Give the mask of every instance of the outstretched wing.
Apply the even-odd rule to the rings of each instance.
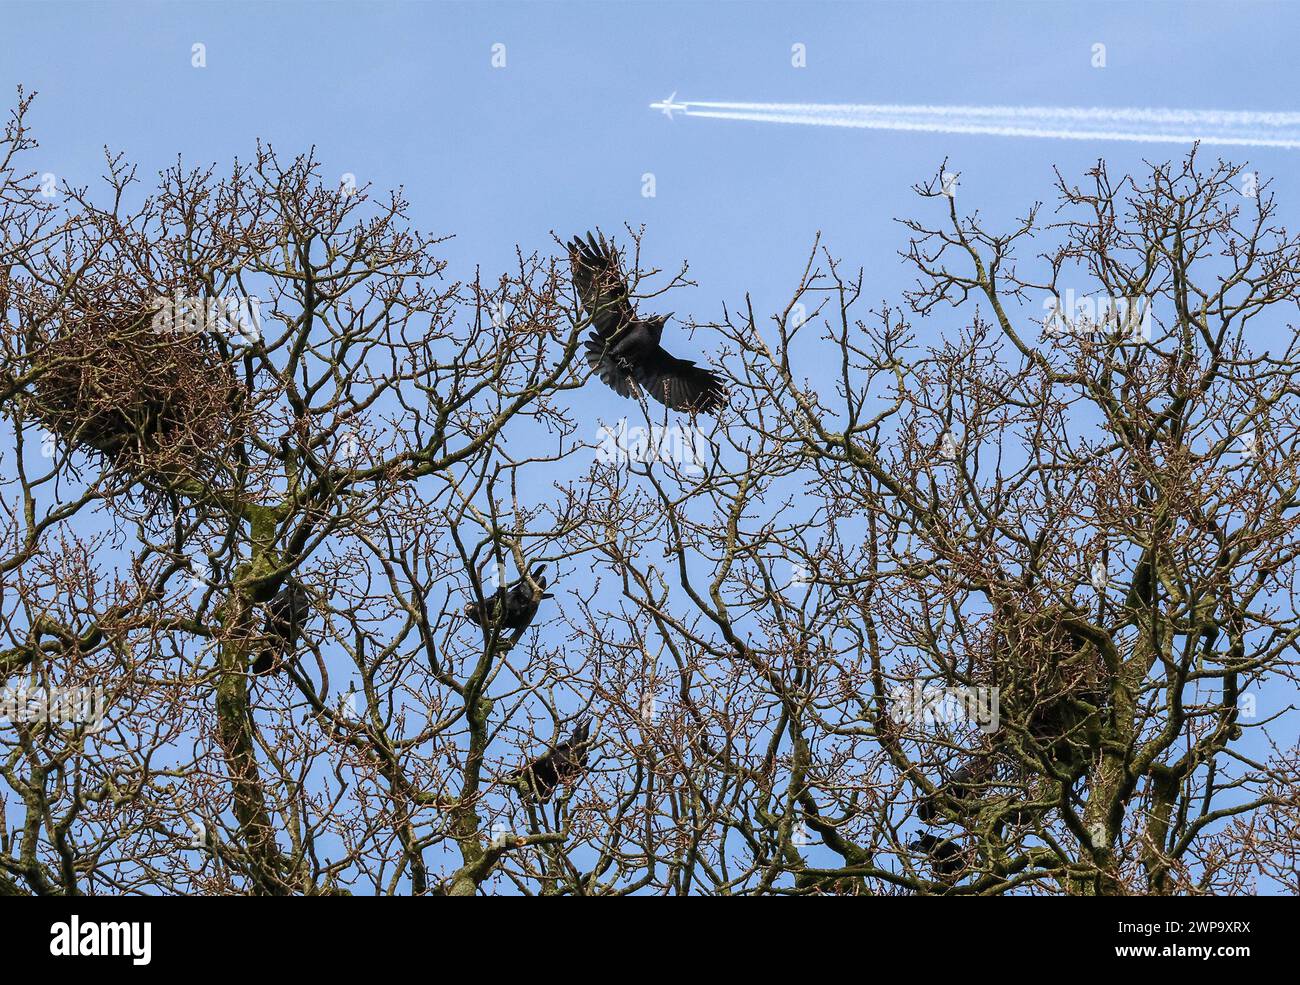
[[[601,234],[599,240],[589,231],[586,241],[576,236],[568,245],[573,281],[583,308],[592,321],[593,326],[600,337],[607,339],[614,337],[621,328],[635,319],[635,313],[629,299],[627,285],[620,271],[617,253]]]
[[[690,412],[716,412],[725,402],[725,391],[720,379],[711,371],[697,365],[692,361],[674,357],[661,347],[656,346],[632,367],[635,381],[655,399],[674,410]]]
[[[639,322],[629,299],[627,284],[620,270],[617,253],[605,239],[588,232],[586,240],[576,236],[568,245],[574,283],[583,307],[596,330],[586,340],[586,358],[601,380],[622,397],[635,398],[641,389],[673,410],[692,412],[714,412],[725,404],[725,392],[718,376],[688,360],[675,358],[657,344],[664,324],[661,317]],[[617,336],[619,340],[616,354],[612,344]]]
[[[621,396],[635,399],[640,389],[675,411],[713,413],[724,405],[726,394],[720,379],[711,371],[700,367],[692,361],[674,357],[658,345],[641,354],[632,362],[612,356],[604,341],[593,333],[586,343],[588,362],[603,382]]]
[[[596,333],[592,333],[586,342],[586,354],[588,363],[597,373],[602,381],[622,397],[636,398],[636,385],[629,371],[629,367],[621,363],[610,354],[607,342]]]

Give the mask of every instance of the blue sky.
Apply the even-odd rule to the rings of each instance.
[[[1052,164],[1076,175],[1103,153],[1116,171],[1179,154],[1172,146],[824,129],[693,119],[669,121],[646,106],[674,91],[687,100],[1001,104],[1285,110],[1300,78],[1290,45],[1300,27],[1300,7],[1278,3],[1092,4],[1002,3],[765,4],[651,3],[43,3],[5,3],[7,29],[0,41],[0,82],[41,91],[33,119],[42,146],[39,167],[80,184],[102,174],[102,146],[124,151],[147,175],[183,156],[189,163],[226,162],[264,137],[286,154],[317,146],[326,174],[350,172],[380,188],[404,185],[419,226],[458,237],[444,249],[454,276],[507,265],[516,243],[533,250],[583,227],[646,223],[648,260],[668,267],[688,258],[700,289],[674,306],[707,321],[751,290],[762,308],[774,306],[792,289],[815,230],[850,266],[867,266],[867,297],[896,299],[912,278],[895,254],[905,237],[892,218],[921,212],[909,186],[932,173],[946,156],[961,175],[962,202],[1004,222],[1050,192]],[[1287,202],[1298,202],[1292,151],[1251,148],[1248,156]],[[807,68],[791,67],[791,44],[807,47]],[[206,45],[207,68],[190,67],[194,43]],[[1092,68],[1092,44],[1107,46],[1107,67]],[[491,67],[491,47],[506,44],[506,68]],[[657,196],[642,198],[641,175],[655,174]]]

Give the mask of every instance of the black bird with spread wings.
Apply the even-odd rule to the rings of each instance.
[[[715,412],[726,402],[721,380],[711,371],[669,354],[660,344],[666,316],[639,319],[630,302],[627,285],[620,270],[618,254],[605,239],[588,233],[586,241],[576,236],[568,245],[573,280],[580,300],[595,330],[586,343],[588,362],[606,384],[623,397],[634,397],[640,388],[671,409],[690,412]]]

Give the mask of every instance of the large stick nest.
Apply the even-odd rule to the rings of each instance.
[[[1058,610],[1049,609],[1032,613],[1002,612],[993,627],[989,681],[1000,689],[1002,720],[1042,744],[1060,761],[1076,760],[1086,752],[1108,694],[1108,672],[1097,648],[1068,631]]]
[[[92,315],[64,315],[33,348],[30,361],[37,373],[33,404],[36,416],[69,443],[145,474],[202,481],[220,466],[241,431],[242,392],[230,361],[222,355],[213,339],[203,334],[155,330],[151,305],[134,305],[121,310]]]

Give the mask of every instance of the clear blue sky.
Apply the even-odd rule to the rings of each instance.
[[[771,306],[792,288],[814,232],[821,228],[833,253],[868,268],[867,297],[896,299],[911,278],[896,256],[904,232],[891,219],[920,209],[908,189],[948,156],[962,177],[962,201],[1003,222],[1049,192],[1052,163],[1075,175],[1103,153],[1116,170],[1178,155],[1177,147],[803,128],[694,119],[669,121],[646,106],[675,90],[686,100],[1032,104],[1293,110],[1300,74],[1291,45],[1300,34],[1300,5],[1231,3],[884,3],[880,4],[528,3],[6,3],[1,5],[0,82],[41,91],[33,121],[42,144],[38,167],[80,183],[100,175],[103,145],[126,152],[148,174],[183,155],[189,163],[227,162],[263,137],[288,154],[316,145],[328,174],[350,172],[381,187],[405,185],[418,225],[458,237],[445,249],[456,277],[480,263],[489,272],[507,263],[516,242],[530,250],[579,228],[646,223],[648,259],[663,266],[688,258],[700,289],[673,302],[678,311],[708,320],[747,290]],[[1250,148],[1249,158],[1275,185],[1288,214],[1300,206],[1294,151]],[[807,68],[790,67],[790,45],[807,45]],[[491,45],[507,45],[507,68],[491,68]],[[207,68],[191,68],[191,45],[206,44]],[[1091,45],[1107,45],[1107,68],[1091,67]],[[658,178],[655,199],[640,197],[642,173]]]

